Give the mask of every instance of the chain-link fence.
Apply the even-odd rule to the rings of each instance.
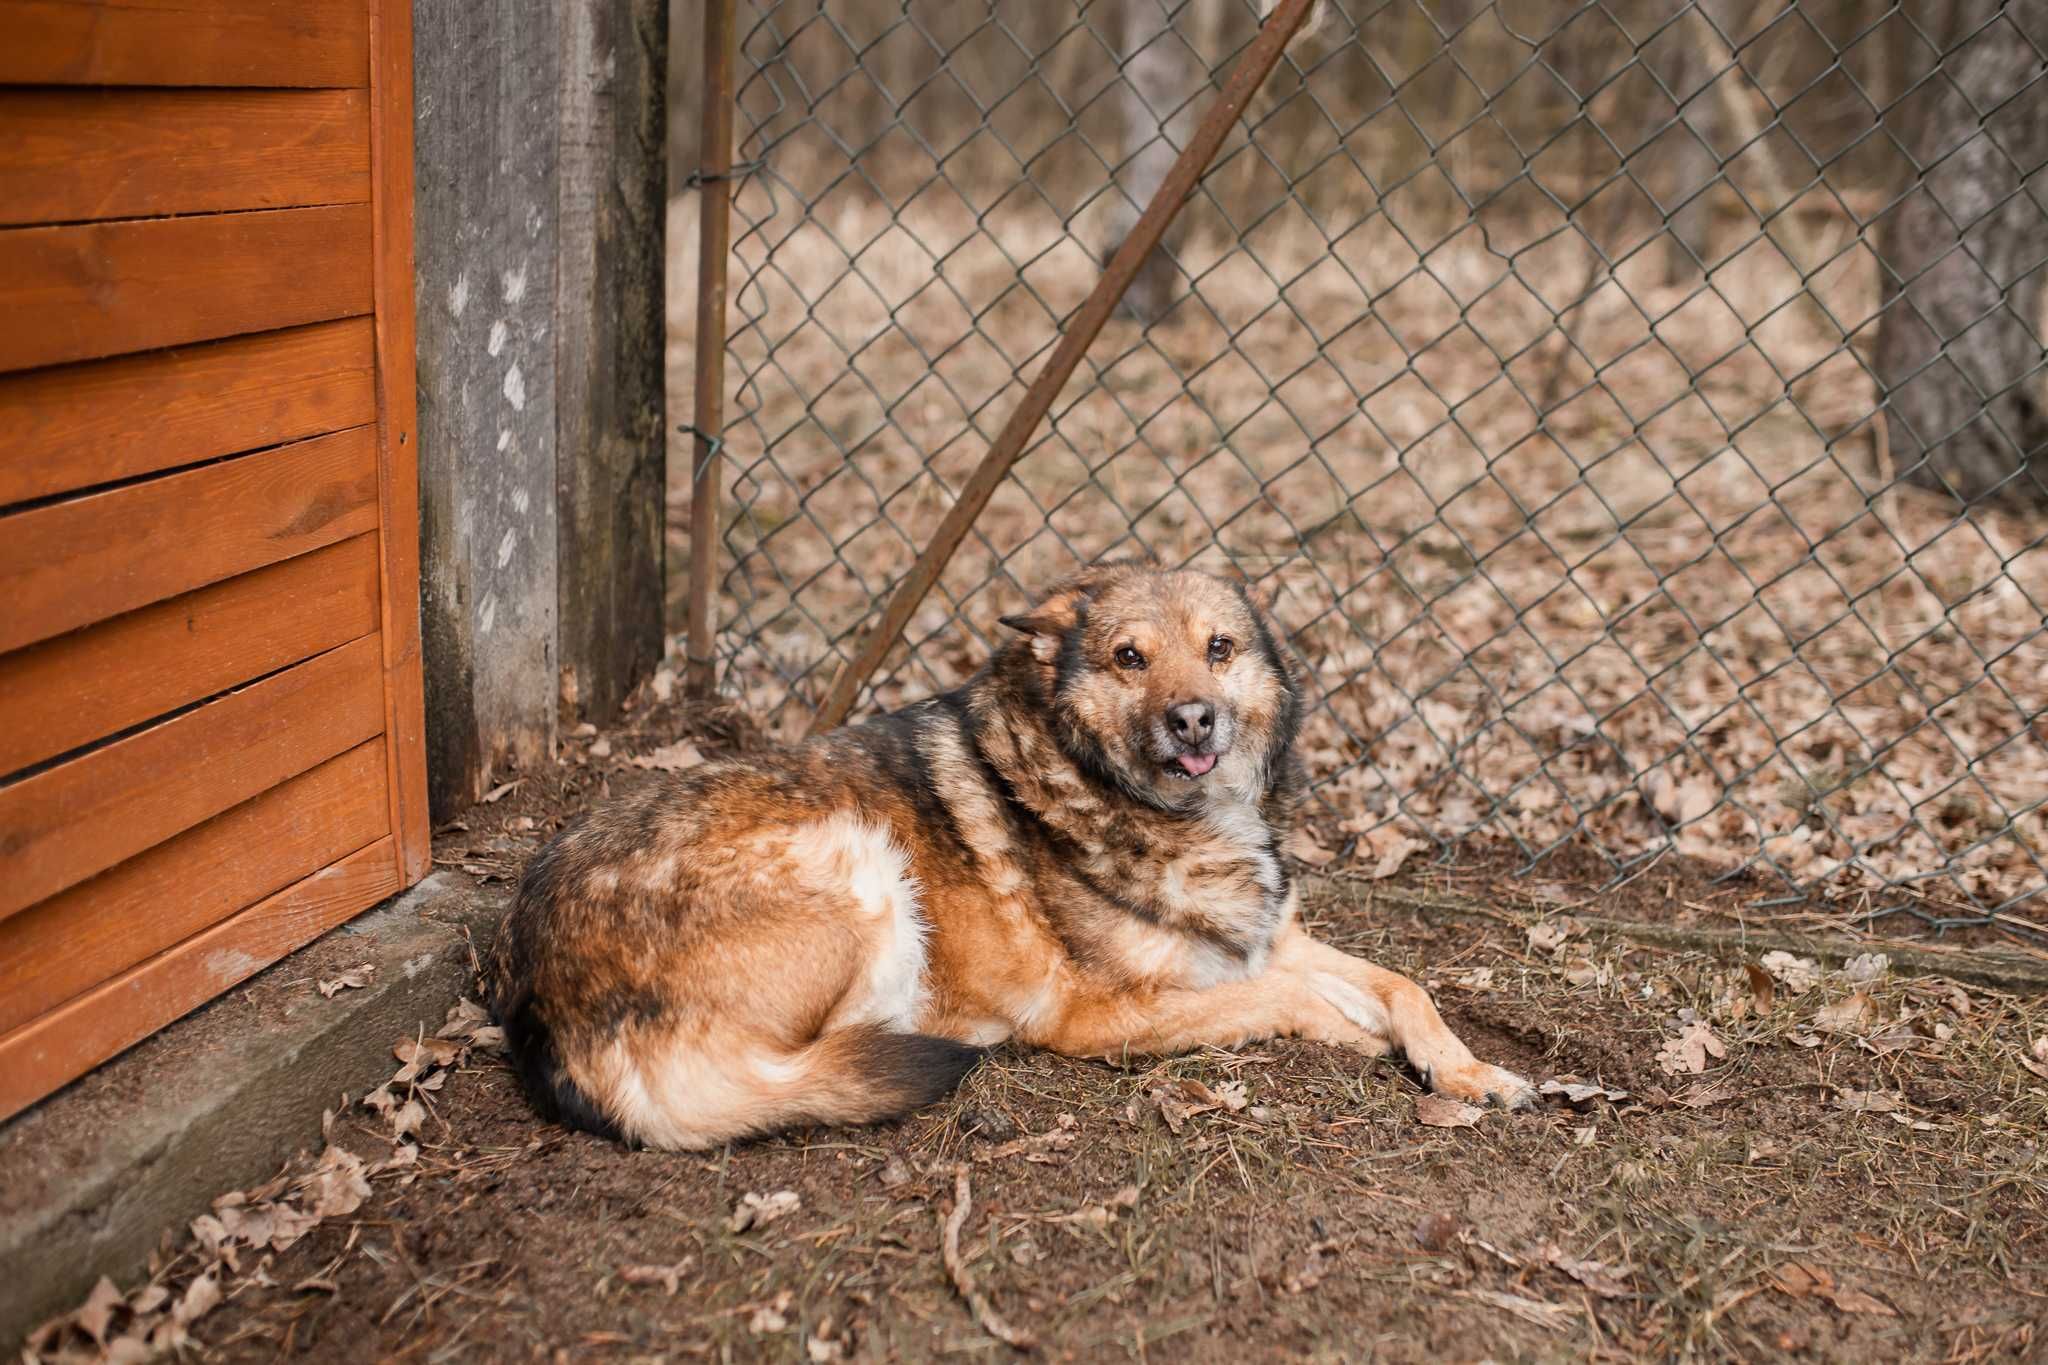
[[[1368,870],[1476,835],[1508,839],[1528,861],[1581,842],[1623,876],[1670,852],[1771,873],[1852,913],[2038,927],[2048,784],[2048,420],[2040,379],[2048,1],[1328,0],[1263,92],[885,666],[867,700],[883,706],[959,682],[989,648],[994,619],[1076,564],[1111,553],[1238,569],[1265,588],[1308,669],[1317,704],[1306,739],[1322,844]],[[1240,0],[755,0],[740,5],[727,498],[719,645],[724,688],[798,725],[921,546],[1159,180],[1259,16]]]

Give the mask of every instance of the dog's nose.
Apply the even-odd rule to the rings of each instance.
[[[1208,739],[1214,727],[1215,713],[1213,705],[1205,702],[1189,702],[1170,706],[1167,711],[1167,720],[1172,733],[1184,743],[1192,746],[1199,745]]]

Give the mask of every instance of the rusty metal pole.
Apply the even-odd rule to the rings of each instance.
[[[1270,14],[1139,219],[1115,254],[1043,369],[1038,373],[920,556],[891,595],[878,622],[835,677],[809,729],[813,735],[841,723],[1007,474],[1023,453],[1052,404],[1217,153],[1228,134],[1308,16],[1316,0],[1282,0]]]
[[[734,0],[705,0],[703,35],[703,90],[699,172],[700,230],[695,344],[691,524],[685,684],[689,696],[711,697],[716,687],[714,637],[721,499],[723,412],[734,100],[732,80]]]

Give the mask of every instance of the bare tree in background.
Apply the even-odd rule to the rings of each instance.
[[[2048,44],[2048,0],[1928,0],[1904,6],[1892,23],[1894,68],[1903,96],[1887,115],[1886,125],[1915,168],[1911,188],[1879,228],[1884,315],[1875,355],[1878,378],[1888,391],[1888,432],[1893,465],[1913,483],[1948,491],[1965,502],[1991,497],[2048,506],[2048,412],[2043,408],[2041,322],[2048,219],[2039,198],[2048,151],[2048,91],[2041,45]]]
[[[1189,0],[1130,0],[1122,6],[1119,59],[1120,77],[1113,94],[1121,115],[1123,161],[1116,179],[1118,195],[1111,216],[1112,230],[1105,257],[1122,243],[1169,172],[1184,141],[1187,111],[1210,81],[1210,73],[1190,30],[1208,6]],[[1166,315],[1179,291],[1179,272],[1172,257],[1185,236],[1185,217],[1170,226],[1161,247],[1148,258],[1124,298],[1120,311],[1147,324]]]

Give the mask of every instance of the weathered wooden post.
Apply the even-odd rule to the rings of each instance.
[[[547,0],[543,5],[414,3],[423,615],[430,787],[437,812],[480,795],[493,773],[546,755],[561,716],[608,713],[662,653],[665,102],[667,13],[663,0]]]

